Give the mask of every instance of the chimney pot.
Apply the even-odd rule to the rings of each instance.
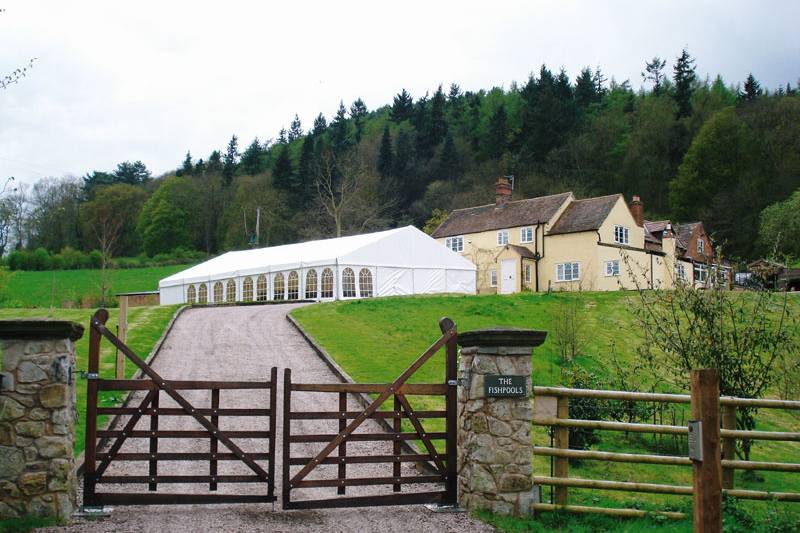
[[[507,178],[503,177],[499,177],[495,185],[496,201],[496,207],[503,207],[511,198],[512,194],[512,190],[510,182]]]
[[[634,195],[630,204],[630,211],[635,221],[638,226],[643,227],[644,225],[644,211],[643,204],[641,201],[640,196]]]

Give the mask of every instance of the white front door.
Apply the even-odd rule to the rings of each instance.
[[[516,292],[516,272],[517,260],[513,259],[501,260],[501,270],[500,293],[503,294],[510,294]]]

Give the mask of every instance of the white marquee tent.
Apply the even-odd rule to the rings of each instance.
[[[249,250],[229,252],[163,279],[159,283],[161,305],[180,303],[212,303],[310,299],[317,300],[358,298],[380,296],[443,293],[461,293],[474,294],[476,290],[476,266],[468,260],[438,243],[434,239],[412,226],[382,232]]]

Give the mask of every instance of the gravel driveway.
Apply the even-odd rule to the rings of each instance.
[[[152,367],[166,379],[229,380],[267,379],[272,365],[279,368],[277,461],[276,466],[276,495],[280,496],[281,487],[282,369],[291,368],[293,382],[339,382],[336,377],[285,319],[285,313],[301,304],[187,309],[176,322]],[[93,521],[81,521],[61,530],[136,532],[146,531],[193,532],[213,530],[236,531],[308,531],[335,532],[493,531],[490,527],[463,514],[433,513],[421,506],[408,506],[300,511],[282,511],[278,502],[271,504],[192,505],[172,506],[120,506],[115,508],[110,518]],[[337,394],[293,392],[292,410],[338,410]],[[267,407],[267,391],[223,391],[220,397],[220,407]],[[159,461],[159,475],[180,474],[208,475],[208,462]],[[159,439],[159,451],[208,452],[209,439]],[[224,417],[221,422],[221,429],[266,429],[264,417]],[[337,421],[293,421],[293,433],[335,433]],[[147,475],[147,462],[112,462],[105,475]],[[348,477],[391,476],[391,465],[348,465]],[[189,417],[161,416],[158,429],[202,429],[198,423]],[[347,455],[392,453],[388,444],[350,442]],[[293,490],[293,499],[329,498],[335,496],[335,488]],[[158,487],[158,492],[207,492],[207,486],[200,484],[165,484]],[[234,492],[263,493],[264,489],[256,484],[219,484],[218,493]],[[249,474],[247,467],[237,461],[220,461],[218,474]],[[184,396],[197,407],[210,405],[209,391],[184,391]],[[127,440],[120,452],[148,452],[148,439]],[[246,451],[266,451],[266,440],[233,439]],[[391,491],[391,487],[348,487],[348,496]],[[99,485],[100,491],[147,491],[144,485]],[[292,455],[309,456],[325,444],[292,445]],[[309,477],[335,477],[333,465],[312,473]],[[135,429],[149,429],[149,417],[143,417]],[[160,407],[171,407],[176,405],[162,394]],[[410,486],[413,491],[432,490],[431,486]],[[415,475],[410,466],[404,466],[403,475]],[[380,431],[376,425],[364,427],[363,431]],[[356,401],[351,399],[349,408],[357,409]],[[227,451],[221,443],[219,451]]]

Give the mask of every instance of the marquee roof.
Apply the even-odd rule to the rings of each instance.
[[[162,279],[158,286],[163,287],[263,273],[326,265],[342,265],[405,268],[421,268],[476,271],[475,265],[457,253],[453,252],[413,226],[373,233],[248,250],[229,252]]]

